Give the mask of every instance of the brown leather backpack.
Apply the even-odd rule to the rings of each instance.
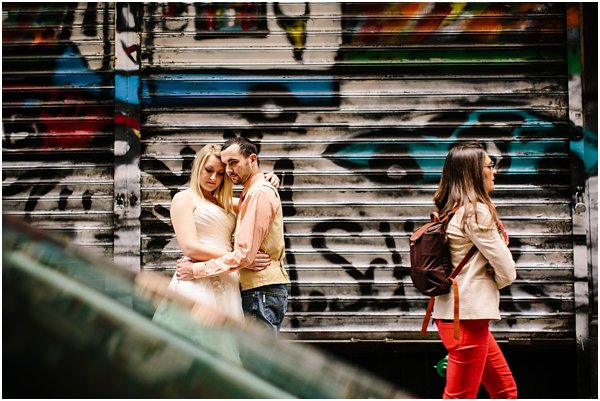
[[[435,300],[435,296],[449,293],[451,286],[454,290],[454,313],[455,337],[458,338],[458,302],[459,298],[457,285],[454,279],[460,272],[469,259],[473,256],[477,249],[473,246],[455,269],[452,264],[449,250],[447,246],[446,229],[447,223],[459,208],[457,207],[447,213],[440,219],[438,212],[432,213],[430,222],[422,226],[413,233],[410,238],[410,257],[411,267],[410,271],[411,279],[416,289],[424,295],[431,296],[421,330],[421,335],[425,334]]]

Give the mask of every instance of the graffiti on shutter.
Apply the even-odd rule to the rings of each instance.
[[[37,3],[17,2],[3,4],[2,14],[3,34],[3,212],[16,216],[105,256],[112,257],[113,235],[112,225],[113,175],[113,128],[114,92],[112,69],[114,35],[110,28],[114,23],[114,7],[109,3]]]
[[[504,318],[494,329],[500,338],[527,337],[572,338],[574,329],[573,258],[571,239],[570,166],[565,47],[565,10],[562,4],[532,3],[320,3],[294,4],[249,3],[181,4],[175,5],[146,5],[142,76],[144,148],[142,154],[143,268],[171,273],[180,253],[168,219],[171,196],[186,185],[193,153],[206,143],[221,142],[232,136],[246,136],[260,143],[262,169],[275,170],[282,179],[281,195],[284,206],[288,269],[292,278],[290,305],[283,331],[300,340],[417,339],[426,300],[412,288],[408,274],[408,237],[415,226],[425,222],[433,208],[432,199],[447,150],[458,141],[481,140],[499,167],[494,198],[511,236],[510,248],[518,264],[518,280],[500,293]]]
[[[494,199],[511,237],[511,250],[517,262],[518,281],[501,292],[502,321],[493,328],[498,338],[573,339],[575,327],[572,168],[597,183],[597,133],[587,132],[581,125],[577,104],[569,104],[579,79],[567,59],[567,17],[564,3],[140,3],[136,20],[140,48],[132,47],[132,41],[120,41],[117,53],[115,34],[126,32],[129,26],[119,28],[112,3],[6,3],[3,7],[3,212],[20,216],[46,229],[68,235],[78,244],[112,256],[115,200],[138,207],[141,245],[131,239],[124,252],[136,256],[136,246],[142,246],[139,260],[142,269],[172,272],[180,252],[168,217],[172,196],[186,186],[194,153],[205,144],[243,135],[259,142],[262,168],[276,171],[282,180],[281,195],[284,209],[287,265],[292,281],[289,309],[283,331],[298,340],[417,339],[426,299],[414,292],[408,276],[408,238],[414,227],[424,222],[433,208],[432,197],[449,147],[460,141],[482,140],[499,168]],[[116,73],[113,56],[140,69],[139,99],[132,92],[115,92]],[[587,146],[573,146],[573,131]],[[115,194],[113,188],[124,183],[126,190]],[[133,169],[123,174],[115,174],[115,168]],[[128,93],[126,101],[118,104],[121,94]]]

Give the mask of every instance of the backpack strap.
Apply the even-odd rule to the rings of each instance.
[[[441,219],[438,211],[436,211],[431,213],[430,218],[432,222],[444,222],[447,220],[451,219],[461,206],[459,205],[453,208],[453,209],[448,211],[444,214],[442,218]]]
[[[423,337],[426,333],[428,324],[429,324],[430,316],[431,316],[435,301],[435,297],[431,296],[428,303],[425,316],[423,320],[421,329],[420,333]]]
[[[464,266],[475,253],[476,253],[477,249],[474,245],[471,248],[457,267],[453,270],[449,276],[449,279],[454,279],[460,272]]]
[[[431,221],[431,222],[424,225],[412,234],[409,240],[411,242],[409,243],[413,243],[418,239],[419,239],[424,232],[431,226],[436,223],[435,221]]]
[[[457,206],[452,210],[448,212],[440,219],[438,211],[431,213],[430,218],[430,222],[426,224],[421,227],[411,235],[409,239],[410,243],[413,243],[422,236],[423,233],[432,225],[438,222],[444,222],[452,217],[457,210],[461,206]]]
[[[453,278],[450,278],[452,285],[454,298],[453,319],[454,338],[459,341],[460,335],[459,337],[460,332],[459,317],[459,294],[457,281]]]
[[[454,298],[454,338],[458,340],[459,338],[459,295],[457,282],[455,278],[460,272],[464,266],[475,253],[477,249],[474,245],[471,248],[459,264],[451,273],[448,278],[452,283]],[[435,297],[433,295],[429,300],[424,319],[422,325],[420,334],[424,336],[426,332],[432,312],[435,301]]]

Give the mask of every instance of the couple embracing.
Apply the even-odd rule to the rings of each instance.
[[[173,196],[170,214],[177,241],[185,256],[177,261],[177,270],[169,286],[171,290],[218,310],[229,317],[239,321],[243,320],[245,315],[265,325],[275,333],[279,332],[287,307],[289,277],[284,266],[285,250],[281,201],[277,192],[279,180],[274,174],[262,174],[259,164],[256,145],[246,138],[236,137],[226,142],[223,146],[211,144],[205,146],[197,152],[192,168],[189,187]],[[168,310],[159,308],[153,319],[167,323]],[[241,184],[243,188],[239,199],[233,197],[233,184]]]

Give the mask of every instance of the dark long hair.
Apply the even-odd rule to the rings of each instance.
[[[489,193],[485,190],[483,170],[486,158],[486,152],[482,145],[476,142],[456,144],[449,152],[446,158],[438,187],[434,195],[433,199],[440,216],[458,206],[465,206],[465,210],[471,210],[475,213],[477,201],[487,205],[496,224],[500,229],[499,219]],[[463,230],[467,219],[463,219]]]

